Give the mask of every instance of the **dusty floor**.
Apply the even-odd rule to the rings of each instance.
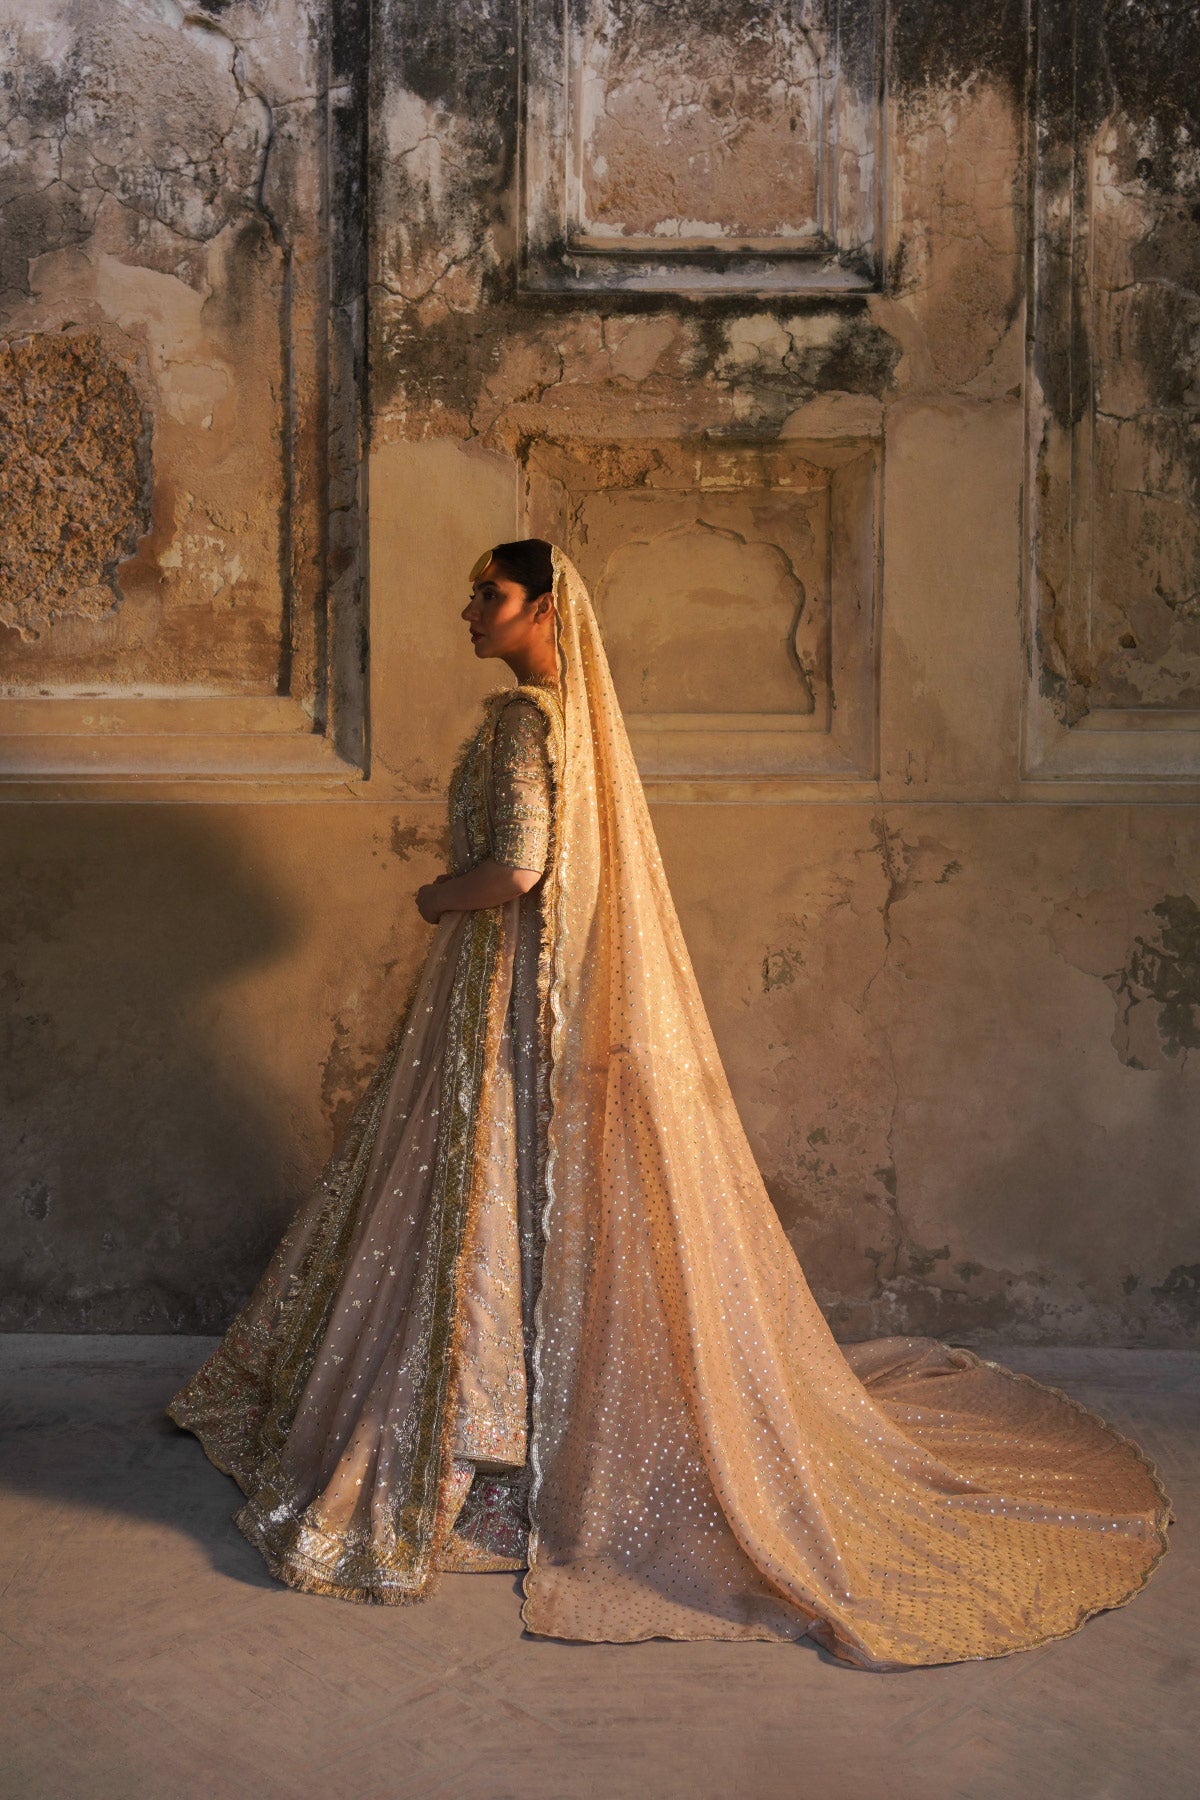
[[[208,1339],[0,1337],[5,1447],[0,1502],[4,1711],[0,1794],[26,1800],[175,1800],[254,1795],[256,1800],[335,1796],[340,1800],[587,1800],[802,1796],[831,1800],[1190,1800],[1197,1792],[1196,1672],[1200,1633],[1200,1563],[1191,1531],[1200,1474],[1200,1357],[1183,1352],[1011,1351],[1004,1360],[1065,1387],[1139,1438],[1162,1472],[1179,1514],[1172,1553],[1134,1605],[1098,1618],[1072,1639],[1001,1661],[881,1676],[841,1669],[807,1646],[701,1645],[577,1646],[523,1638],[510,1576],[454,1577],[424,1606],[392,1611],[299,1596],[273,1583],[230,1524],[236,1491],[159,1412],[162,1401],[201,1358]]]

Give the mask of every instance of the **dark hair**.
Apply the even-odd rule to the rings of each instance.
[[[554,589],[552,546],[547,540],[532,538],[499,544],[492,549],[491,558],[506,578],[525,588],[527,600],[533,600]]]

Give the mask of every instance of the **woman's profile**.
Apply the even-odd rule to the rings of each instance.
[[[417,895],[435,935],[405,1011],[347,1133],[221,1345],[169,1408],[246,1495],[236,1522],[277,1576],[299,1590],[393,1604],[425,1596],[440,1570],[525,1569],[523,1620],[531,1633],[582,1640],[814,1638],[842,1660],[878,1670],[1002,1655],[1071,1633],[1094,1613],[1131,1599],[1165,1550],[1168,1500],[1140,1450],[1065,1396],[959,1349],[913,1337],[837,1346],[772,1207],[739,1121],[682,936],[588,594],[559,548],[533,538],[494,547],[476,563],[465,613],[477,656],[503,659],[518,684],[492,695],[450,781],[451,870]]]

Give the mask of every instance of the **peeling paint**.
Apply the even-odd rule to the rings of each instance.
[[[99,226],[108,199],[177,239],[177,254],[214,238],[236,215],[258,207],[273,124],[265,99],[248,86],[237,46],[211,21],[178,9],[141,4],[117,11],[85,10],[72,21],[65,47],[51,59],[42,54],[43,33],[8,27],[8,70],[0,137],[22,175],[22,206],[0,209],[0,268],[20,278],[38,256],[87,239]]]
[[[363,1042],[359,1019],[353,1013],[335,1016],[332,1021],[332,1037],[322,1065],[320,1087],[322,1111],[332,1135],[335,1140],[345,1129],[378,1061],[381,1045]]]
[[[791,946],[768,951],[763,959],[762,978],[763,991],[768,992],[775,988],[793,985],[803,966],[803,955]]]
[[[123,596],[116,576],[119,563],[133,553],[150,524],[148,422],[127,364],[107,352],[96,332],[37,334],[0,348],[0,533],[6,546],[0,568],[0,620],[27,640],[36,639],[54,618],[69,614],[99,620],[114,610]]]
[[[1154,937],[1138,935],[1124,967],[1105,978],[1117,1001],[1117,1022],[1112,1039],[1122,1061],[1132,1068],[1148,1067],[1144,1024],[1148,1015],[1154,1026],[1162,1058],[1186,1060],[1189,1052],[1200,1047],[1200,908],[1189,894],[1167,895],[1149,910],[1158,923]]]
[[[894,74],[901,94],[950,89],[981,81],[997,83],[1013,101],[1021,96],[1024,75],[1025,19],[1021,0],[999,0],[998,4],[964,6],[961,0],[893,0]]]
[[[1161,1283],[1154,1286],[1152,1291],[1157,1298],[1178,1315],[1188,1326],[1195,1328],[1200,1327],[1200,1263],[1187,1265],[1178,1265],[1170,1271]]]

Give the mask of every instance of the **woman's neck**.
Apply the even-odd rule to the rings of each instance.
[[[550,658],[507,657],[503,659],[514,674],[519,684],[528,685],[558,685],[557,660],[552,651]]]

